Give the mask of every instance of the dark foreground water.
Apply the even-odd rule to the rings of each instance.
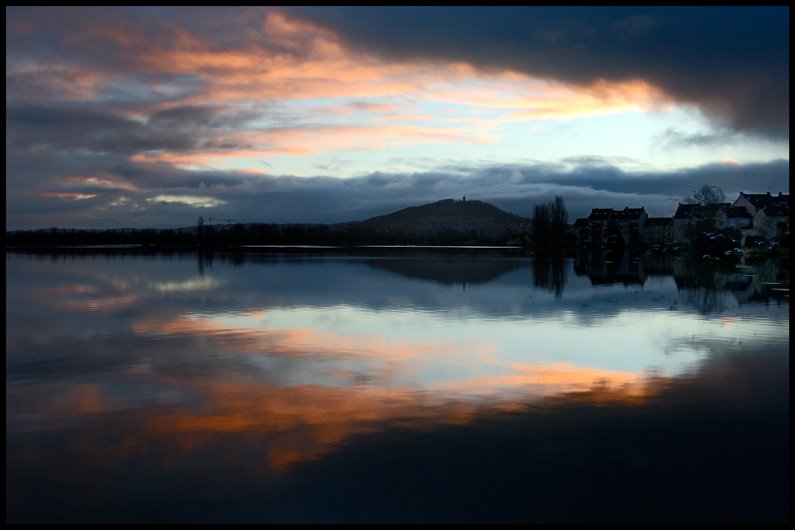
[[[789,521],[789,272],[771,262],[721,271],[676,260],[617,259],[536,260],[503,252],[471,249],[426,251],[375,249],[355,255],[321,251],[252,253],[234,256],[96,254],[6,255],[6,522],[785,522]]]

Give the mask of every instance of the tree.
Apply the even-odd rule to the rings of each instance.
[[[562,197],[556,196],[554,201],[534,206],[534,216],[532,222],[533,239],[536,244],[548,247],[556,247],[562,245],[565,241],[567,229],[567,214]]]
[[[704,184],[699,190],[694,190],[692,196],[686,197],[684,202],[687,204],[696,204],[705,205],[721,203],[726,203],[726,198],[722,189],[713,185]]]

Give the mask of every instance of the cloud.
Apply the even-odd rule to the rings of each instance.
[[[15,151],[29,151],[33,149],[43,149],[72,153],[76,151],[95,153],[124,153],[161,149],[185,150],[191,147],[194,141],[191,137],[174,133],[169,131],[157,130],[125,117],[114,111],[88,106],[77,107],[64,105],[28,104],[12,105],[6,105],[7,146]]]
[[[507,69],[582,87],[593,87],[604,81],[615,83],[644,80],[682,103],[693,104],[717,123],[736,129],[781,139],[788,138],[789,94],[788,7],[771,7],[518,7],[494,9],[471,7],[286,8],[286,12],[334,30],[351,48],[378,54],[393,60],[463,61],[485,70]]]
[[[718,147],[727,145],[738,144],[744,140],[745,135],[728,130],[719,130],[709,133],[699,133],[689,134],[675,128],[668,128],[655,138],[655,145],[664,150],[669,151],[692,147]]]
[[[75,16],[75,10],[55,11],[71,24],[55,25],[52,12],[12,9],[10,15],[38,31],[15,35],[8,54],[7,89],[8,132],[14,147],[24,146],[125,153],[136,160],[169,162],[187,166],[214,165],[231,158],[276,155],[300,156],[342,150],[371,150],[432,143],[494,143],[502,138],[495,129],[511,121],[593,115],[658,106],[660,98],[657,89],[640,80],[598,81],[582,91],[534,80],[503,69],[484,73],[459,60],[438,64],[402,61],[388,62],[346,48],[336,33],[313,23],[272,10],[160,10],[92,9],[92,24]],[[215,18],[227,17],[237,30],[219,29]],[[310,105],[316,97],[333,104]],[[355,112],[357,122],[340,122]],[[441,113],[434,110],[440,103],[448,107]],[[47,30],[61,38],[58,46]]]
[[[94,198],[98,195],[94,194],[88,194],[68,192],[43,192],[41,195],[44,197],[49,197],[54,198],[62,200],[74,201],[90,199]]]
[[[466,195],[468,199],[482,200],[519,215],[530,217],[535,204],[552,200],[557,194],[564,198],[570,220],[585,216],[595,207],[644,207],[653,216],[671,216],[679,202],[705,183],[717,185],[732,199],[740,192],[789,191],[789,162],[785,160],[754,164],[726,164],[722,162],[674,171],[622,170],[610,159],[586,157],[568,159],[560,163],[473,164],[445,165],[417,172],[374,172],[358,177],[345,179],[326,176],[300,177],[285,175],[253,174],[249,171],[187,170],[167,164],[121,163],[113,174],[50,180],[51,184],[40,191],[62,199],[95,196],[89,200],[49,200],[47,223],[42,226],[41,207],[23,191],[12,188],[14,199],[7,209],[8,229],[53,226],[85,227],[78,219],[92,219],[93,226],[105,228],[128,226],[164,228],[194,225],[199,208],[218,218],[233,218],[240,222],[290,223],[332,223],[362,220],[408,207]]]
[[[653,205],[660,213],[675,207],[665,197],[680,198],[707,181],[727,191],[787,190],[788,162],[704,165],[676,171],[655,171],[639,161],[591,155],[549,161],[521,160],[511,163],[491,154],[524,141],[515,123],[566,119],[576,141],[576,118],[665,109],[671,98],[697,106],[725,125],[712,131],[692,133],[692,123],[656,131],[654,148],[683,150],[746,142],[754,132],[781,139],[788,126],[788,48],[780,48],[784,9],[598,8],[360,8],[12,8],[7,9],[6,130],[6,221],[9,229],[47,227],[185,226],[194,224],[198,205],[219,210],[219,217],[268,222],[339,222],[363,219],[405,207],[463,195],[488,201],[521,215],[530,215],[533,203],[563,195],[573,216],[584,215],[593,206]],[[729,152],[719,158],[749,159],[746,154]],[[455,148],[470,161],[454,160]]]
[[[185,204],[197,208],[209,208],[225,204],[225,201],[208,197],[204,197],[189,195],[157,195],[157,196],[147,199],[148,201],[164,203],[168,203]]]

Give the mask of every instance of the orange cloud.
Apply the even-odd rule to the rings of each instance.
[[[253,167],[249,167],[251,168],[246,168],[242,170],[242,173],[246,174],[255,175],[269,175],[268,171],[265,170],[261,168]]]
[[[146,440],[168,438],[182,452],[201,450],[219,435],[235,434],[262,454],[262,465],[275,472],[287,471],[294,463],[314,459],[334,449],[351,436],[377,430],[396,421],[405,426],[418,425],[465,424],[500,412],[524,410],[530,402],[568,395],[573,392],[585,400],[636,403],[654,393],[659,383],[639,374],[577,366],[567,363],[509,365],[510,373],[487,377],[466,377],[452,381],[433,383],[422,389],[393,378],[357,383],[354,378],[340,386],[309,384],[281,386],[238,372],[216,374],[212,379],[162,374],[143,366],[126,367],[116,375],[124,380],[146,382],[147,388],[169,388],[167,393],[154,392],[146,401],[156,405],[156,409],[143,408],[139,398],[113,394],[113,385],[54,383],[32,390],[16,384],[10,391],[25,403],[24,412],[28,417],[44,418],[51,424],[126,409],[124,426],[131,434],[112,445],[81,439],[71,450],[84,452],[101,461],[110,462],[145,449]],[[458,355],[462,344],[445,345],[434,341],[392,342],[381,336],[349,337],[303,329],[282,331],[259,330],[261,336],[276,336],[277,340],[267,346],[269,352],[303,357],[309,351],[329,356],[369,355],[381,362],[386,371],[395,369],[396,359],[401,367],[414,366],[430,355]],[[138,322],[134,331],[144,333],[158,332],[204,336],[235,333],[234,324],[203,316],[164,322]],[[172,395],[202,396],[189,405],[171,404]],[[259,319],[267,313],[252,311],[240,315]],[[487,357],[493,353],[485,346],[479,354]],[[253,324],[247,333],[255,334]]]
[[[264,471],[285,472],[297,463],[317,458],[334,450],[352,436],[377,431],[397,422],[403,427],[451,424],[462,425],[500,413],[526,410],[529,399],[518,395],[511,401],[474,401],[470,399],[437,399],[431,394],[396,388],[345,388],[310,385],[283,387],[247,382],[229,376],[191,381],[185,378],[164,378],[150,372],[131,369],[127,377],[135,377],[151,386],[168,385],[170,395],[182,392],[202,398],[189,407],[169,404],[168,395],[156,393],[146,400],[156,408],[149,408],[136,399],[129,403],[108,393],[112,387],[93,384],[45,384],[46,388],[12,385],[11,392],[16,400],[25,403],[23,414],[52,425],[125,410],[124,418],[115,439],[99,438],[84,430],[70,440],[66,449],[75,457],[80,456],[93,465],[109,468],[123,460],[149,453],[151,440],[168,440],[171,450],[179,452],[184,457],[173,460],[183,462],[194,452],[213,446],[218,437],[234,433],[239,441],[248,445],[250,454],[260,453],[261,459],[252,463],[249,459],[240,470],[259,477]],[[627,393],[626,388],[597,383],[575,395],[579,399],[598,403],[611,402],[634,403],[643,398],[641,392]],[[565,368],[577,382],[590,377]],[[218,454],[219,460],[229,459],[230,455]],[[169,460],[161,463],[169,467]]]
[[[524,395],[547,396],[589,390],[596,385],[625,390],[628,395],[642,395],[646,393],[644,375],[627,372],[579,367],[569,363],[553,363],[547,364],[523,365],[519,364],[512,366],[515,371],[511,374],[449,382],[434,387],[439,390],[458,393],[464,392],[474,395],[498,395],[500,391],[511,390],[508,395],[513,396],[518,392]]]
[[[64,285],[40,289],[42,293],[47,296],[61,296],[95,294],[98,290],[96,286],[84,284],[77,284],[73,285]]]
[[[661,91],[641,80],[619,83],[598,82],[588,87],[574,87],[552,82],[543,83],[526,78],[503,77],[495,75],[494,83],[487,86],[452,86],[430,94],[434,100],[479,108],[504,111],[501,119],[520,121],[531,119],[566,118],[632,110],[646,110],[663,106],[666,101]]]
[[[456,142],[477,143],[497,142],[498,136],[475,130],[466,130],[459,127],[446,127],[423,125],[395,125],[369,126],[351,125],[349,126],[328,126],[285,128],[250,133],[245,140],[247,144],[253,143],[263,146],[259,149],[226,150],[214,150],[183,152],[176,152],[139,153],[131,156],[130,161],[142,163],[167,163],[182,167],[208,167],[220,161],[231,161],[242,158],[260,158],[270,155],[305,155],[350,150],[358,151],[379,149],[423,143],[452,143]]]
[[[74,300],[62,302],[58,305],[70,311],[95,312],[107,312],[116,311],[134,304],[138,301],[140,297],[132,293],[115,295],[83,300]]]
[[[96,187],[113,190],[120,190],[131,191],[137,189],[134,185],[119,178],[114,175],[105,173],[98,173],[100,174],[85,176],[77,175],[64,177],[58,180],[66,186],[87,186]]]
[[[17,76],[35,80],[35,85],[48,91],[60,99],[80,100],[84,101],[93,99],[99,91],[113,76],[101,71],[84,68],[72,65],[55,64],[40,62],[11,63],[7,64],[7,77]],[[23,91],[16,91],[14,97],[24,99],[31,96]]]
[[[347,48],[333,31],[271,9],[262,20],[262,38],[243,40],[235,47],[220,48],[210,40],[199,38],[183,27],[169,27],[169,35],[154,40],[141,31],[115,27],[112,20],[72,38],[85,43],[108,41],[124,50],[132,67],[147,73],[183,74],[201,80],[200,90],[153,106],[152,111],[187,105],[227,105],[275,103],[286,108],[291,116],[278,126],[248,124],[245,129],[223,134],[230,144],[248,147],[230,150],[199,149],[186,152],[141,152],[131,155],[132,162],[162,162],[184,167],[211,167],[220,163],[226,168],[236,159],[277,155],[302,156],[345,150],[371,150],[431,143],[490,143],[499,141],[498,127],[508,122],[553,118],[569,118],[620,111],[657,108],[665,102],[661,92],[641,79],[614,84],[601,80],[587,87],[575,87],[541,81],[511,70],[483,72],[465,63],[389,61]],[[342,100],[337,104],[318,106],[308,111],[305,104],[315,98]],[[438,106],[459,110],[454,117],[438,110]],[[356,122],[339,123],[355,116]]]
[[[151,433],[190,434],[193,441],[208,433],[244,432],[249,439],[268,439],[267,443],[259,443],[270,470],[283,471],[296,462],[314,458],[331,450],[348,437],[378,429],[381,425],[399,419],[403,425],[464,424],[499,411],[523,410],[529,400],[558,396],[565,392],[580,391],[584,395],[593,390],[594,399],[632,402],[643,398],[645,390],[639,379],[633,374],[576,368],[572,366],[525,366],[522,371],[543,374],[536,377],[516,374],[516,382],[507,378],[498,381],[498,387],[507,384],[543,384],[547,390],[528,394],[514,393],[513,399],[472,401],[470,391],[473,385],[480,391],[484,381],[470,380],[457,382],[462,394],[450,394],[446,392],[415,392],[408,388],[392,387],[334,387],[311,385],[280,387],[241,384],[230,381],[202,385],[205,397],[203,409],[175,410],[147,420],[144,430]]]

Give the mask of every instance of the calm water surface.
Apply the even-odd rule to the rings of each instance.
[[[541,260],[493,250],[441,250],[375,249],[358,253],[263,250],[242,255],[6,254],[6,522],[786,522],[789,518],[789,278],[787,270],[770,261],[723,271],[652,258]]]

